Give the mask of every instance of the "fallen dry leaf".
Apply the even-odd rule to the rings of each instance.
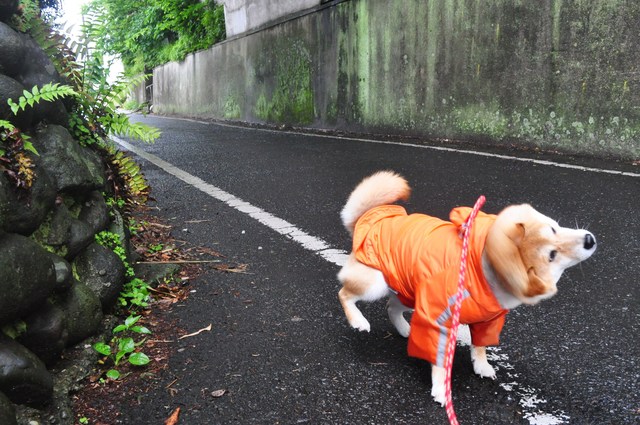
[[[180,411],[180,407],[177,407],[173,412],[169,418],[165,421],[165,425],[176,425],[178,422],[179,415]]]
[[[197,331],[180,337],[177,339],[181,339],[189,337],[195,336],[205,331],[211,331],[212,327],[212,324],[209,324],[208,326]]]

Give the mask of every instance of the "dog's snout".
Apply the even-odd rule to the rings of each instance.
[[[584,240],[584,249],[589,250],[593,249],[595,247],[596,243],[595,237],[592,234],[588,233],[587,233]]]

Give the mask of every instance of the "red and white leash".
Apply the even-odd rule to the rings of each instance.
[[[460,311],[463,298],[469,241],[472,225],[480,209],[486,200],[484,196],[480,196],[476,202],[468,218],[463,227],[464,232],[461,259],[458,283],[458,289],[454,306],[453,307],[451,329],[447,342],[445,362],[444,366],[446,371],[445,378],[445,406],[449,421],[451,425],[459,425],[454,409],[453,404],[451,390],[451,374],[460,317]]]

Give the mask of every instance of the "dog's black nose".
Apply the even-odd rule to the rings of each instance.
[[[585,236],[584,245],[584,249],[589,250],[590,250],[596,245],[596,241],[593,235],[589,233]]]

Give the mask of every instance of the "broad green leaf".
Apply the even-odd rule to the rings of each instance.
[[[24,141],[24,149],[33,153],[39,156],[39,154],[34,146],[32,142],[28,141]],[[24,140],[24,135],[23,138]]]
[[[114,369],[110,369],[106,374],[106,376],[110,379],[115,380],[119,379],[120,375],[119,371],[118,371]]]
[[[114,362],[116,366],[119,365],[120,360],[128,353],[124,351],[119,351],[116,355],[115,360]]]
[[[127,326],[123,325],[118,325],[113,329],[112,333],[118,333],[122,331],[127,330]]]
[[[14,115],[18,115],[17,114],[19,110],[19,105],[15,103],[12,99],[8,99],[8,103]]]
[[[139,352],[135,353],[134,353],[129,356],[128,361],[132,364],[138,366],[142,366],[148,364],[150,361],[149,357],[146,354]]]
[[[127,327],[131,327],[134,324],[139,320],[141,316],[130,316],[125,319],[125,324]]]
[[[93,345],[94,350],[103,355],[108,356],[111,354],[111,347],[104,343],[100,342]]]
[[[127,337],[128,338],[124,338],[119,341],[118,346],[119,351],[124,351],[125,353],[129,353],[133,351],[135,347],[135,342],[134,344],[133,338]]]

